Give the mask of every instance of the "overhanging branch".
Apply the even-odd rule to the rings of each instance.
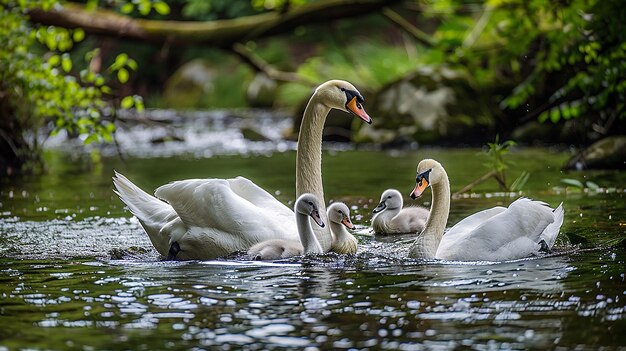
[[[239,18],[201,22],[139,19],[133,18],[103,9],[88,10],[82,5],[68,2],[61,7],[47,11],[36,9],[29,11],[31,21],[47,25],[53,25],[68,28],[81,28],[90,33],[160,43],[167,39],[175,45],[204,44],[225,47],[230,47],[235,43],[288,32],[299,26],[332,21],[338,19],[358,16],[376,11],[400,0],[326,0],[296,7],[286,13],[270,12]]]

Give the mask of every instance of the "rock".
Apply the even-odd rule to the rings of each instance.
[[[153,144],[162,144],[168,142],[184,142],[186,138],[174,135],[165,135],[167,136],[155,137],[153,138],[149,141]]]
[[[233,108],[247,106],[246,95],[247,82],[253,79],[251,70],[246,65],[230,60],[215,59],[210,61],[202,59],[194,59],[184,64],[166,81],[163,96],[163,107],[176,109],[185,108]]]
[[[358,132],[355,137],[356,142],[392,143],[396,139],[406,139],[419,142],[430,143],[446,141],[458,144],[482,142],[486,133],[493,130],[493,115],[489,107],[493,103],[486,93],[482,93],[473,88],[469,77],[460,72],[443,67],[424,67],[381,89],[372,100],[366,102],[366,106],[371,108],[370,114],[374,121],[372,126],[357,126]]]
[[[511,134],[511,139],[521,143],[534,144],[538,141],[545,142],[558,142],[560,130],[560,126],[550,122],[546,122],[542,123],[536,120],[533,120],[516,127]]]
[[[241,132],[244,138],[251,141],[270,141],[271,139],[261,133],[254,128],[250,126],[244,126],[241,128]]]
[[[584,169],[626,169],[626,136],[622,135],[610,136],[596,142],[575,156],[568,160],[563,169],[583,170]]]
[[[203,96],[212,92],[215,88],[215,80],[220,72],[203,59],[194,59],[181,66],[166,82],[163,97],[167,106],[174,108],[182,108],[195,107],[199,106]]]
[[[127,249],[113,248],[107,252],[112,260],[135,259],[142,259],[141,256],[145,255],[150,251],[144,248],[135,246],[132,246]]]

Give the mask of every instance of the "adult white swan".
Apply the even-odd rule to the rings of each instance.
[[[439,259],[463,261],[503,261],[524,258],[537,254],[541,251],[548,251],[552,248],[563,222],[564,211],[561,204],[554,210],[542,202],[521,198],[511,203],[509,207],[496,207],[479,212],[464,219],[451,228],[444,234],[450,206],[450,187],[447,174],[441,164],[431,159],[424,159],[418,165],[415,189],[410,193],[413,199],[419,197],[428,186],[432,187],[432,200],[430,214],[424,229],[417,237],[410,249],[409,257],[428,259]]]
[[[139,220],[154,246],[160,254],[179,259],[210,259],[238,251],[246,250],[255,243],[271,239],[285,239],[298,240],[294,214],[291,210],[267,192],[246,178],[240,177],[232,179],[196,179],[173,182],[157,189],[155,195],[166,202],[160,200],[146,193],[117,172],[113,180],[117,194]],[[329,111],[333,108],[352,113],[370,124],[371,119],[362,106],[363,98],[353,85],[345,81],[331,80],[319,86],[313,94],[304,112],[298,140],[296,168],[296,194],[313,193],[320,201],[320,216],[326,221],[321,169],[321,148],[324,123]],[[332,237],[328,227],[313,229],[324,252],[331,249]]]
[[[421,232],[423,229],[429,214],[428,209],[418,206],[403,207],[403,201],[401,193],[395,189],[387,189],[382,194],[379,203],[372,212],[374,213],[371,223],[376,234],[401,234]]]
[[[273,260],[309,254],[318,254],[323,252],[319,243],[313,232],[307,216],[311,216],[317,223],[319,203],[313,194],[304,194],[298,198],[295,204],[294,209],[296,213],[296,221],[300,240],[298,241],[279,239],[273,239],[258,243],[252,246],[247,253],[252,259],[259,260]],[[333,239],[332,251],[343,253],[355,253],[357,249],[357,239],[345,229],[346,227],[351,229],[355,228],[350,219],[348,207],[344,203],[336,202],[329,206],[327,214]],[[318,225],[325,226],[318,222]]]

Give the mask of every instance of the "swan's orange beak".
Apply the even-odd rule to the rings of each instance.
[[[349,229],[354,229],[355,227],[351,221],[349,217],[344,217],[341,222],[343,225]]]
[[[423,178],[418,181],[413,191],[411,192],[410,197],[413,199],[420,197],[425,190],[427,188],[429,184],[428,180]]]
[[[372,120],[363,107],[362,104],[357,101],[357,97],[355,95],[351,100],[346,103],[346,108],[351,112],[366,122],[366,123],[371,124]]]

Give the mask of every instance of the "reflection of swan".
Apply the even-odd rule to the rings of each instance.
[[[375,215],[372,219],[372,226],[376,234],[400,234],[421,232],[423,229],[429,214],[428,209],[421,207],[407,207],[403,208],[403,201],[401,193],[394,189],[388,189],[383,192],[379,203],[373,211]]]
[[[271,239],[288,239],[297,240],[297,231],[293,212],[278,200],[246,178],[240,177],[232,179],[196,179],[179,181],[160,187],[155,194],[167,203],[145,193],[121,174],[117,173],[113,180],[117,194],[139,220],[159,254],[180,259],[209,259],[225,255],[235,251],[246,250],[255,243]],[[326,216],[323,193],[321,169],[321,147],[323,126],[328,113],[333,108],[353,113],[368,123],[372,121],[362,106],[363,98],[353,85],[345,81],[333,80],[320,85],[313,94],[304,112],[298,142],[296,168],[296,192],[298,196],[304,193],[311,193],[320,199],[320,213],[324,221]],[[329,228],[315,228],[314,232],[324,251],[330,250],[332,239]]]
[[[432,201],[429,218],[422,233],[418,235],[409,252],[409,256],[414,258],[455,260],[464,261],[502,261],[523,258],[545,251],[549,251],[553,245],[563,221],[564,212],[561,204],[557,209],[553,210],[544,203],[524,198],[514,201],[508,208],[496,207],[479,212],[464,219],[455,225],[444,236],[444,231],[449,214],[450,200],[450,187],[448,177],[443,167],[436,161],[427,158],[419,163],[417,169],[416,185],[410,196],[415,199],[420,196],[429,185],[432,189]]]
[[[257,260],[266,260],[284,258],[306,254],[316,254],[323,253],[321,246],[313,233],[309,218],[310,217],[321,227],[325,226],[320,216],[319,209],[319,202],[315,196],[311,194],[306,193],[297,198],[294,208],[297,227],[300,241],[277,239],[273,239],[261,242],[254,245],[248,250],[248,255]]]
[[[299,241],[278,239],[267,240],[256,244],[249,249],[247,253],[252,259],[259,260],[272,260],[314,253],[322,253],[321,248],[318,251],[319,243],[314,235],[306,217],[306,207],[304,212],[299,208],[305,205],[301,200],[304,196],[303,194],[295,203],[296,218],[300,239]],[[357,249],[357,239],[345,229],[344,226],[353,230],[354,226],[350,219],[350,213],[348,207],[343,203],[337,202],[329,206],[327,214],[330,223],[331,231],[333,236],[332,251],[340,253],[355,253]],[[304,194],[310,198],[315,196],[309,194]],[[305,214],[298,217],[298,213],[303,213]],[[314,202],[317,209],[317,199]]]

